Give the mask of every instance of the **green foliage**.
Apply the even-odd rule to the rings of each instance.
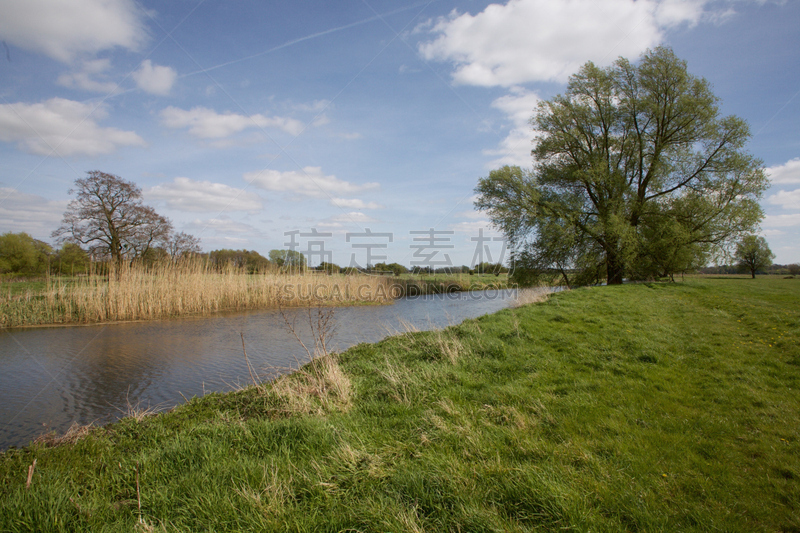
[[[87,253],[79,246],[73,243],[64,243],[51,262],[51,269],[53,273],[71,276],[77,274],[82,274],[87,272],[90,266],[91,262]]]
[[[47,270],[52,248],[47,244],[32,237],[26,233],[8,233],[0,235],[0,273],[6,273],[24,275],[31,275],[44,274]]]
[[[388,264],[384,263],[377,263],[372,267],[371,271],[384,272],[390,272],[397,276],[408,273],[408,269],[404,266],[397,263],[392,263]]]
[[[501,264],[497,263],[482,262],[475,265],[473,269],[475,273],[484,274],[504,274],[509,272],[508,268]]]
[[[800,264],[792,264],[788,265],[788,270],[789,274],[793,276],[797,276],[800,275]]]
[[[770,266],[775,257],[769,247],[765,238],[760,236],[752,235],[745,235],[737,246],[734,258],[738,261],[738,265],[741,270],[749,272],[754,279],[757,270]]]
[[[223,268],[228,264],[241,268],[245,268],[250,273],[263,272],[269,269],[273,263],[255,251],[224,249],[209,252],[209,261],[219,268]]]
[[[283,270],[290,271],[304,271],[307,267],[307,259],[301,252],[287,249],[285,250],[275,249],[268,252],[269,260]]]
[[[800,384],[800,285],[793,280],[759,279],[753,283],[737,279],[583,289],[552,295],[549,302],[506,310],[440,331],[401,334],[376,344],[361,344],[340,355],[340,365],[352,383],[352,407],[308,415],[288,413],[269,385],[199,398],[162,415],[122,421],[56,445],[54,439],[0,455],[0,531],[508,531],[725,531],[733,533],[795,531],[800,527],[797,504],[800,499],[800,399],[796,393]],[[35,459],[31,485],[26,489],[27,472]]]
[[[315,270],[328,273],[329,274],[337,274],[341,272],[341,267],[335,264],[323,261],[315,269]]]
[[[507,236],[516,253],[515,266],[533,278],[590,269],[590,274],[602,269],[609,284],[621,283],[624,277],[654,278],[701,267],[710,255],[729,249],[739,236],[754,229],[763,214],[757,202],[768,184],[760,162],[743,149],[750,135],[746,122],[734,116],[722,117],[707,81],[687,73],[686,64],[664,47],[645,53],[637,66],[622,58],[606,70],[588,62],[570,80],[566,93],[541,103],[531,122],[537,132],[533,171],[524,171],[517,167],[502,167],[478,182],[476,207],[487,212],[493,223]]]

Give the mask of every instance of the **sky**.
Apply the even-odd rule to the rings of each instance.
[[[0,232],[26,232],[46,242],[60,223],[75,181],[95,169],[137,183],[147,204],[171,219],[176,230],[199,236],[204,251],[226,248],[258,251],[291,248],[308,254],[312,265],[324,259],[345,266],[381,262],[443,266],[504,259],[503,240],[472,205],[478,180],[505,163],[531,167],[532,130],[529,121],[538,102],[564,92],[569,77],[588,61],[607,67],[621,56],[635,61],[647,49],[666,44],[688,64],[689,72],[710,81],[723,113],[747,119],[753,134],[747,150],[762,161],[772,181],[761,202],[766,215],[760,227],[780,265],[800,260],[800,2],[761,0],[513,0],[494,4],[477,0],[362,0],[267,2],[256,0],[0,0]]]

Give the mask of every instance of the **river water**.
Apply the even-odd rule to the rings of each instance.
[[[276,310],[261,310],[217,315],[210,317],[76,327],[20,328],[0,329],[0,451],[12,446],[24,446],[37,436],[50,431],[65,432],[74,421],[80,424],[104,424],[122,417],[129,404],[143,408],[168,409],[192,397],[230,389],[250,383],[250,379],[242,348],[242,334],[251,365],[263,376],[278,368],[296,367],[309,359],[306,353],[288,329],[283,316]],[[362,342],[375,342],[403,328],[403,320],[421,330],[442,327],[508,307],[515,293],[509,290],[433,295],[398,300],[392,305],[336,308],[333,315],[335,327],[332,348],[339,351]],[[309,345],[307,310],[293,309],[284,312]]]

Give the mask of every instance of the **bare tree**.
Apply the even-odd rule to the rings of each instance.
[[[177,261],[180,258],[185,255],[197,254],[201,253],[200,243],[200,239],[184,232],[180,232],[172,235],[166,244],[166,250],[173,261]]]
[[[172,231],[172,224],[167,218],[157,214],[152,208],[142,203],[141,189],[133,183],[114,175],[98,171],[90,171],[86,177],[75,180],[75,188],[68,192],[77,196],[67,206],[61,225],[52,235],[59,243],[72,242],[85,246],[91,255],[109,257],[118,264],[125,258],[140,257],[156,246],[164,246]]]

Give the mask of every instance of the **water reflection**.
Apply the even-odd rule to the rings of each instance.
[[[129,403],[143,407],[169,408],[191,397],[214,391],[224,391],[249,382],[249,373],[242,353],[241,334],[245,338],[248,357],[255,368],[266,374],[270,368],[294,367],[307,359],[306,353],[287,329],[281,314],[276,309],[217,315],[212,317],[137,323],[61,328],[10,329],[0,331],[0,449],[27,444],[31,439],[51,429],[63,433],[73,422],[103,424],[119,418]],[[336,332],[332,348],[340,351],[361,342],[375,342],[400,328],[400,322],[405,321],[420,329],[441,327],[505,308],[513,296],[513,291],[486,291],[422,297],[400,300],[389,306],[368,306],[337,308],[334,317]],[[289,320],[296,319],[301,334],[308,335],[306,310],[287,310]]]

